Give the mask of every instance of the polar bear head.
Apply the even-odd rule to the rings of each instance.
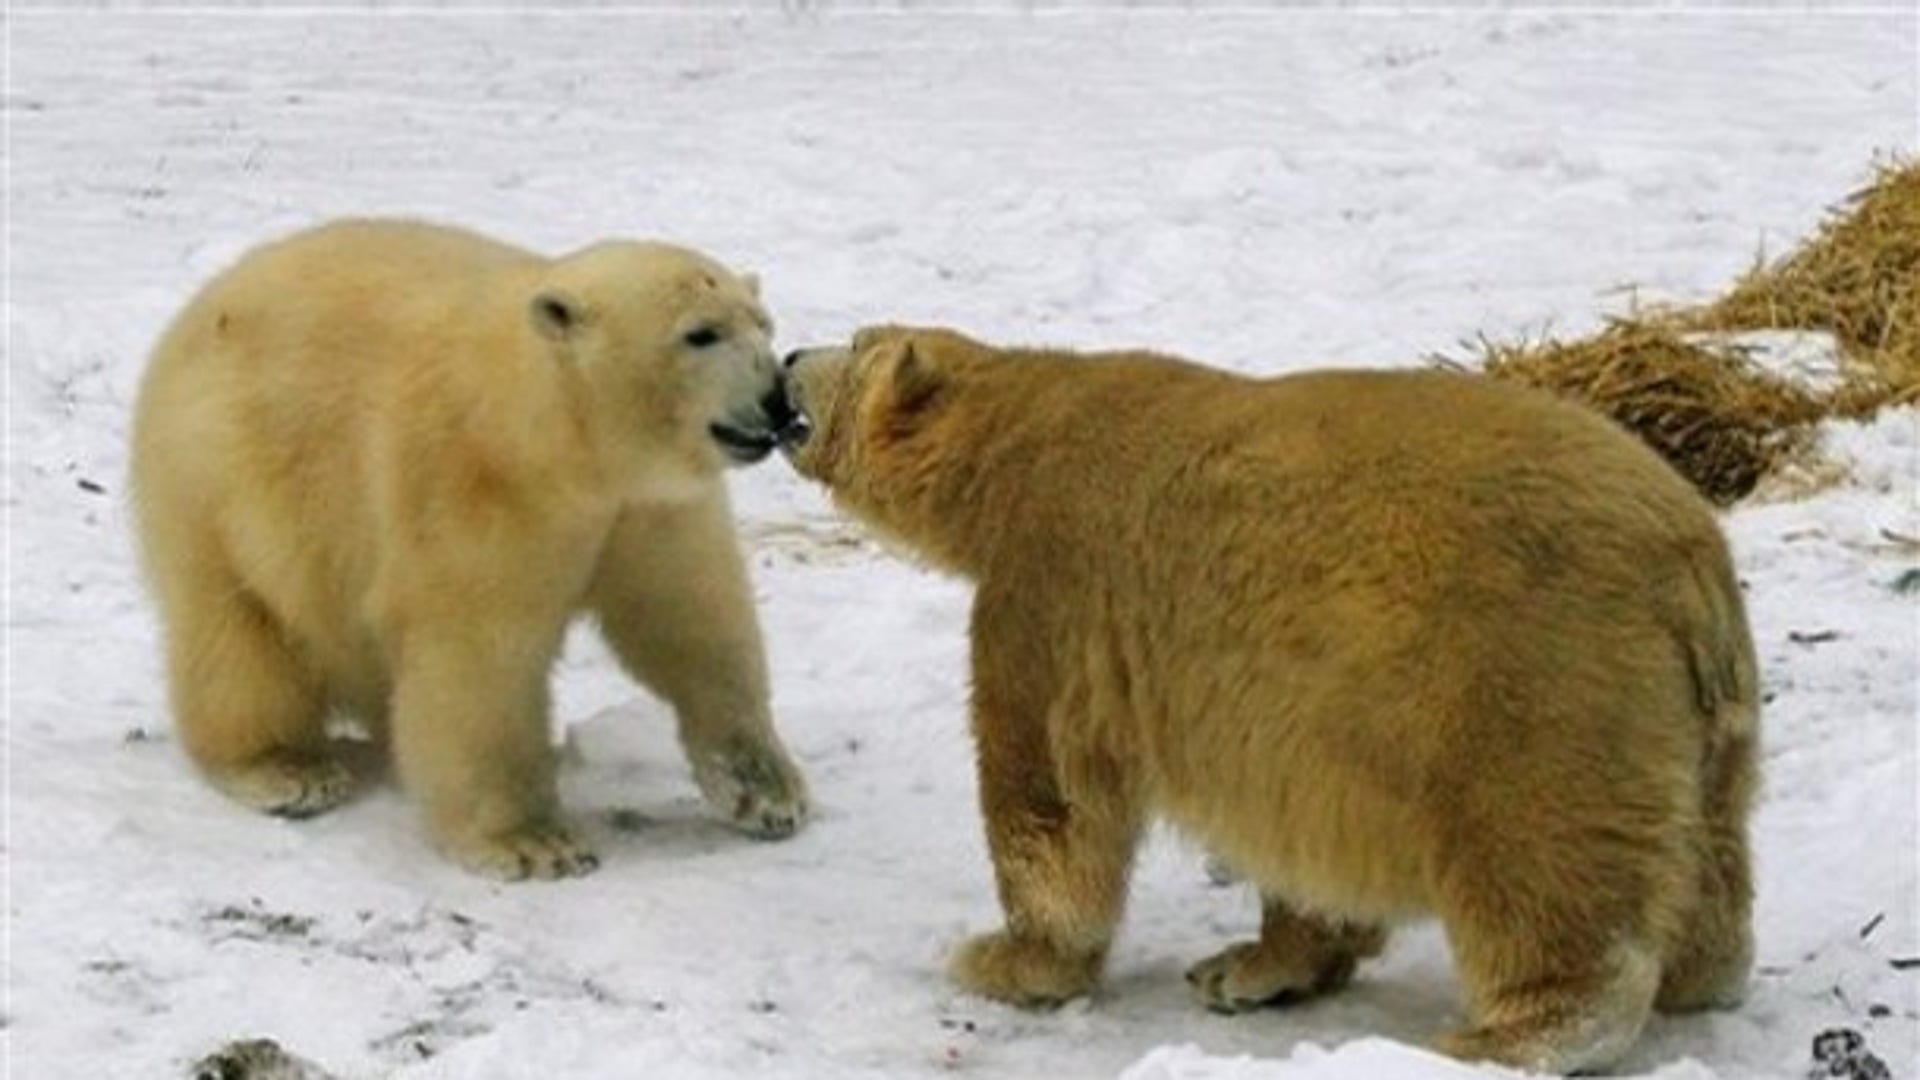
[[[887,536],[926,550],[928,530],[917,527],[919,519],[929,513],[929,486],[959,441],[954,438],[958,428],[996,423],[992,409],[967,408],[968,401],[989,406],[999,394],[980,378],[1003,366],[999,351],[949,329],[885,325],[861,329],[847,346],[797,350],[787,358],[787,391],[796,419],[780,434],[780,445],[798,473],[825,485],[837,503]]]
[[[938,379],[933,366],[938,335],[963,340],[950,332],[886,325],[860,329],[848,345],[800,349],[786,357],[788,400],[797,420],[784,431],[781,445],[792,464],[803,476],[830,484],[849,478],[869,436],[862,433],[875,425],[898,432],[925,401]]]
[[[698,252],[660,242],[616,241],[597,244],[551,263],[536,287],[527,312],[535,331],[580,374],[596,406],[611,422],[665,442],[693,440],[725,461],[744,465],[765,458],[793,417],[783,391],[781,369],[771,349],[772,322],[758,297],[758,283],[752,275],[739,275]]]

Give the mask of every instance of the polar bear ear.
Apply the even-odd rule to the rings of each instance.
[[[761,281],[758,273],[749,271],[740,274],[740,280],[751,295],[758,299],[761,295]]]
[[[571,340],[587,320],[587,312],[579,300],[562,290],[546,289],[536,294],[529,305],[529,318],[535,329],[544,337],[557,343]]]
[[[909,334],[885,347],[895,354],[890,363],[892,373],[891,382],[894,409],[902,413],[913,413],[924,409],[938,397],[946,384],[946,379],[926,353],[926,345]]]

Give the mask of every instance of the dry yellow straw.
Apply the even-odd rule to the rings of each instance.
[[[1616,321],[1599,334],[1578,341],[1507,344],[1481,343],[1479,361],[1486,376],[1535,386],[1586,404],[1609,415],[1639,435],[1715,503],[1726,505],[1749,493],[1765,474],[1809,443],[1812,425],[1824,414],[1820,403],[1798,388],[1762,372],[1738,357],[1689,344],[1670,328],[1631,321]]]
[[[1798,329],[1831,332],[1848,362],[1849,385],[1834,404],[1846,415],[1868,415],[1882,405],[1920,400],[1920,161],[1881,164],[1872,183],[1854,194],[1818,228],[1815,235],[1783,258],[1751,269],[1720,299],[1697,310],[1672,312],[1679,325],[1698,330]]]
[[[1878,165],[1873,183],[1851,197],[1804,243],[1778,261],[1756,265],[1721,298],[1699,307],[1662,307],[1614,321],[1597,335],[1574,341],[1480,342],[1472,348],[1485,375],[1533,385],[1593,406],[1636,432],[1717,504],[1728,505],[1752,491],[1761,478],[1808,449],[1814,425],[1828,416],[1866,417],[1887,405],[1920,401],[1920,161]],[[1838,341],[1845,360],[1843,385],[1819,394],[1763,372],[1736,349],[1708,347],[1697,334],[1783,329],[1827,332]]]

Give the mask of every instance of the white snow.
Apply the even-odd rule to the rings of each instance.
[[[1839,345],[1834,336],[1824,331],[1780,330],[1757,330],[1736,332],[1707,332],[1682,334],[1680,339],[1688,344],[1711,351],[1736,363],[1743,363],[1815,395],[1831,393],[1845,385],[1847,371]]]
[[[558,711],[579,751],[565,793],[606,859],[598,875],[559,884],[501,886],[463,875],[430,852],[403,796],[384,789],[311,823],[246,814],[196,781],[169,737],[153,620],[137,578],[122,501],[127,410],[149,343],[198,282],[259,239],[337,214],[401,213],[448,219],[553,251],[610,233],[669,235],[761,272],[789,347],[885,319],[951,322],[993,339],[1160,347],[1248,372],[1340,363],[1407,365],[1473,336],[1590,330],[1626,283],[1675,301],[1711,295],[1764,248],[1781,251],[1863,179],[1875,152],[1916,150],[1916,16],[1910,11],[1172,12],[1037,4],[970,13],[763,3],[738,11],[572,12],[12,10],[6,18],[8,135],[7,1054],[22,1079],[170,1076],[229,1039],[268,1036],[344,1078],[1015,1076],[1144,1080],[1431,1080],[1482,1073],[1414,1048],[1461,1009],[1439,933],[1412,928],[1340,996],[1295,1010],[1216,1018],[1187,1001],[1183,966],[1255,927],[1252,898],[1208,883],[1198,851],[1163,835],[1145,855],[1102,993],[1052,1014],[1027,1014],[959,995],[941,977],[943,950],[998,917],[974,803],[965,715],[964,588],[879,552],[777,461],[734,477],[772,653],[780,725],[810,774],[820,811],[807,832],[781,845],[739,839],[702,813],[661,706],[624,681],[590,640],[577,640],[557,678]],[[1670,1080],[1799,1076],[1820,1029],[1851,1025],[1904,1077],[1920,1062],[1920,972],[1889,965],[1920,954],[1916,883],[1916,603],[1890,584],[1920,564],[1914,410],[1828,433],[1852,476],[1843,488],[1728,514],[1769,690],[1765,802],[1757,816],[1759,977],[1740,1011],[1654,1021],[1625,1071]]]

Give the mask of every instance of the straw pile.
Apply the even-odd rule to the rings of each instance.
[[[1504,345],[1482,342],[1480,360],[1484,374],[1541,388],[1599,409],[1638,434],[1716,504],[1727,505],[1750,493],[1763,476],[1805,451],[1811,442],[1812,426],[1824,413],[1823,404],[1800,388],[1764,373],[1735,353],[1712,351],[1688,342],[1670,327],[1623,320],[1586,339]]]
[[[1696,311],[1673,313],[1684,325],[1698,330],[1795,329],[1828,331],[1835,337],[1852,369],[1839,412],[1867,416],[1883,405],[1920,401],[1920,161],[1880,164],[1872,184],[1850,196],[1841,212],[1829,217],[1811,239],[1773,264],[1755,266],[1720,299]]]
[[[1500,344],[1482,341],[1472,348],[1485,375],[1537,386],[1590,405],[1634,430],[1714,502],[1725,506],[1749,494],[1762,479],[1791,463],[1805,464],[1817,422],[1830,416],[1865,418],[1886,405],[1920,402],[1920,161],[1881,164],[1871,185],[1852,196],[1803,244],[1775,262],[1758,264],[1716,301],[1696,307],[1660,307],[1617,320],[1589,339]],[[1711,345],[1711,334],[1760,330],[1820,331],[1833,335],[1842,352],[1844,381],[1832,390],[1816,391],[1764,372],[1738,349]]]

